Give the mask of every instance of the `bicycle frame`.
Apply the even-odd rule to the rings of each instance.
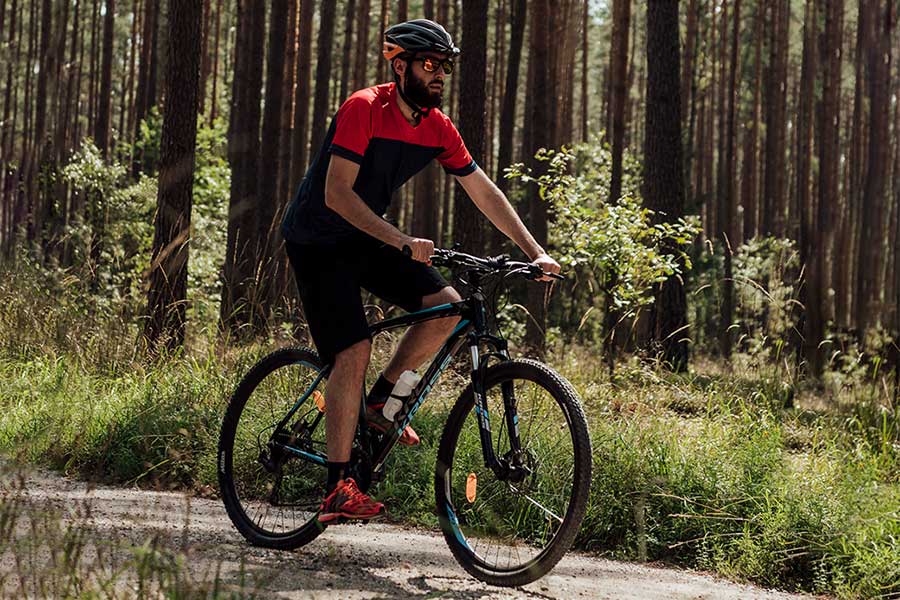
[[[506,341],[488,332],[485,299],[479,291],[461,301],[440,305],[382,321],[370,326],[370,334],[374,336],[381,332],[410,326],[431,320],[449,317],[460,317],[460,321],[432,360],[412,395],[414,399],[406,404],[395,418],[396,426],[378,448],[370,434],[365,415],[365,395],[362,399],[359,420],[359,435],[372,459],[372,475],[375,480],[382,474],[386,459],[436,383],[454,358],[465,344],[469,346],[472,367],[471,377],[485,465],[496,472],[503,469],[494,452],[488,408],[484,387],[483,374],[491,355],[509,359]],[[515,404],[511,391],[504,388],[503,393],[507,423],[512,450],[518,450],[519,444]],[[328,364],[275,428],[275,433],[283,430],[313,391],[331,372],[332,366]],[[324,464],[326,456],[279,443],[277,445],[304,460]],[[490,350],[483,355],[480,351],[482,343]]]

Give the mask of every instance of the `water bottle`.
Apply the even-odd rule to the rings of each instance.
[[[403,372],[393,388],[382,410],[382,414],[387,420],[392,421],[408,399],[419,382],[422,378],[414,371],[408,370]]]

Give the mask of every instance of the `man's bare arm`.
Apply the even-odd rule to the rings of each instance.
[[[398,249],[408,246],[412,249],[412,257],[421,262],[429,262],[434,246],[432,241],[408,236],[373,212],[352,188],[359,171],[359,164],[332,154],[326,179],[325,202],[327,207],[335,212],[355,227],[375,238]]]
[[[540,246],[525,226],[516,212],[505,196],[479,167],[471,174],[457,178],[468,195],[479,209],[499,230],[516,243],[531,260],[535,260],[539,257],[546,254],[545,250]]]

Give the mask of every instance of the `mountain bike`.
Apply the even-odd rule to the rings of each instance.
[[[432,263],[451,268],[470,292],[462,300],[383,320],[369,326],[372,335],[432,319],[457,316],[460,320],[395,418],[395,428],[383,434],[367,426],[364,393],[351,457],[350,474],[364,491],[384,477],[392,449],[452,360],[467,347],[471,363],[470,380],[449,413],[438,447],[434,481],[436,512],[444,536],[455,558],[469,574],[492,585],[519,586],[536,580],[553,568],[573,543],[584,516],[589,493],[591,469],[591,442],[581,403],[572,385],[543,362],[510,358],[507,341],[491,326],[494,308],[485,291],[492,281],[496,291],[517,276],[534,281],[545,275],[538,266],[501,257],[482,258],[450,250],[437,249]],[[323,363],[312,349],[287,347],[265,356],[242,379],[229,403],[220,432],[217,472],[223,501],[233,524],[251,544],[275,549],[294,549],[312,541],[327,527],[316,520],[326,485],[325,405],[324,388],[332,366]]]

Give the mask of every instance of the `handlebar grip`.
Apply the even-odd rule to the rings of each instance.
[[[410,246],[405,244],[404,244],[402,248],[402,254],[407,257],[412,257],[412,251]]]

